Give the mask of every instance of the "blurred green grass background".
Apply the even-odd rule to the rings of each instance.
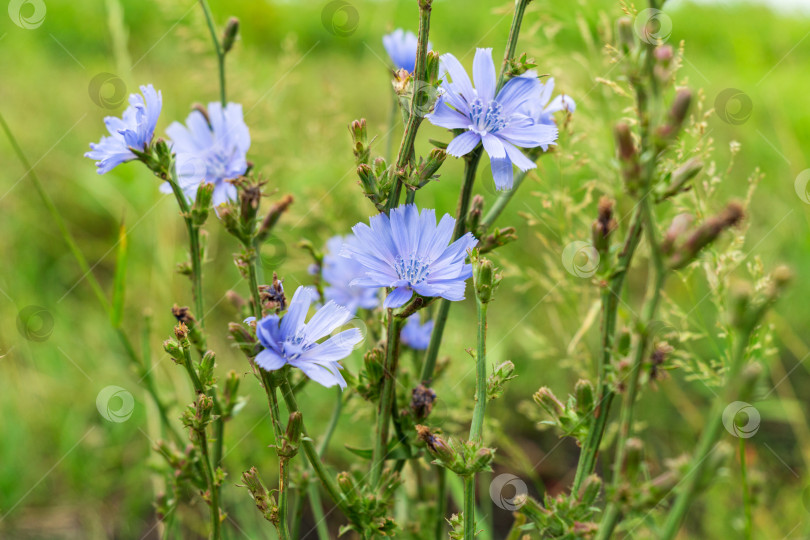
[[[7,260],[0,270],[3,308],[0,336],[0,536],[11,538],[137,538],[154,536],[152,502],[158,486],[148,465],[158,461],[149,448],[156,433],[151,406],[130,371],[103,313],[6,139],[0,140],[0,250]],[[173,272],[185,249],[186,236],[172,199],[157,192],[158,182],[138,165],[125,165],[102,177],[82,154],[103,132],[103,116],[121,111],[96,105],[88,88],[95,75],[107,72],[122,78],[130,92],[149,81],[164,92],[159,134],[173,120],[184,119],[192,103],[217,100],[216,68],[203,17],[196,2],[80,0],[48,3],[43,25],[26,31],[0,15],[0,109],[104,286],[110,289],[119,223],[129,227],[130,258],[125,321],[134,343],[142,339],[145,312],[151,313],[153,331],[148,343],[164,395],[190,396],[183,377],[160,349],[172,326],[171,303],[190,304],[187,280]],[[542,384],[565,396],[578,376],[592,376],[589,354],[596,350],[596,326],[571,351],[572,338],[599,292],[561,270],[559,245],[589,237],[593,190],[618,194],[611,129],[628,107],[595,79],[618,77],[602,52],[621,4],[605,1],[532,2],[519,44],[579,107],[561,142],[561,151],[546,158],[499,222],[517,227],[521,239],[495,256],[507,275],[490,312],[491,361],[514,360],[519,377],[490,409],[501,433],[493,445],[506,449],[499,467],[529,479],[533,464],[552,492],[568,483],[578,451],[566,441],[545,459],[557,436],[537,430],[520,406]],[[781,538],[803,530],[810,517],[805,488],[807,371],[803,364],[810,311],[810,285],[802,279],[810,265],[809,207],[797,195],[793,181],[810,164],[810,88],[808,19],[744,5],[704,7],[683,3],[668,12],[674,24],[669,44],[685,43],[685,62],[677,80],[703,90],[705,111],[724,88],[739,88],[754,104],[748,121],[732,126],[713,114],[707,118],[707,136],[715,139],[717,169],[728,167],[732,140],[742,145],[710,211],[728,197],[745,195],[747,177],[758,168],[765,175],[750,208],[747,254],[760,257],[767,269],[784,261],[798,277],[772,317],[781,349],[773,376],[789,372],[791,377],[763,404],[763,428],[748,444],[754,465],[766,477],[754,515],[758,538]],[[346,38],[332,34],[321,19],[324,2],[211,1],[219,26],[232,14],[242,20],[240,40],[228,58],[228,97],[244,106],[253,141],[249,157],[272,188],[297,198],[277,233],[281,241],[267,247],[268,272],[279,266],[288,290],[309,281],[307,255],[295,246],[302,237],[321,244],[373,212],[356,186],[346,124],[357,117],[367,117],[379,153],[384,153],[391,99],[387,61],[380,36],[396,27],[416,30],[416,2],[352,1],[359,16],[357,29]],[[242,385],[250,404],[228,427],[226,501],[233,520],[249,538],[272,538],[275,533],[261,522],[245,491],[233,487],[240,473],[255,464],[269,478],[273,473],[272,435],[259,385],[248,375]],[[476,46],[494,47],[495,58],[501,56],[511,16],[511,2],[435,1],[430,38],[436,50],[453,53],[468,67]],[[653,440],[649,457],[659,461],[691,448],[708,392],[675,372],[659,393],[647,392],[641,418]],[[237,249],[212,218],[205,283],[208,318],[220,372],[247,372],[244,360],[223,337],[234,312],[223,296],[228,289],[246,292],[230,257]],[[454,362],[436,388],[449,431],[461,425],[472,407],[471,361],[466,353],[475,309],[469,301],[455,308],[442,352]],[[739,530],[739,470],[732,465],[730,474],[697,505],[689,520],[700,538],[732,538]],[[370,412],[358,402],[350,406],[333,442],[329,462],[345,467],[344,441],[365,446],[370,439]],[[461,163],[447,162],[440,181],[419,193],[419,205],[453,213],[460,179]],[[124,423],[105,422],[96,409],[95,396],[107,385],[123,386],[136,397],[135,414]],[[43,342],[25,340],[17,328],[18,312],[30,305],[42,306],[53,319],[52,334]],[[327,422],[333,393],[308,385],[302,402],[313,434]],[[426,125],[416,149],[429,150],[428,137],[447,140],[444,131]],[[487,162],[480,168],[478,191],[493,200]],[[581,216],[571,220],[555,191],[582,205]],[[705,286],[676,300],[687,306],[707,293]],[[710,305],[698,307],[712,327]],[[644,280],[631,282],[638,299]],[[523,448],[523,461],[508,447]],[[555,287],[551,273],[565,280]],[[357,370],[359,357],[346,362]],[[241,537],[235,526],[227,537]]]

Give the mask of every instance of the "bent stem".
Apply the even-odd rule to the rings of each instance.
[[[389,308],[387,313],[388,317],[388,329],[385,362],[383,368],[383,382],[377,414],[375,446],[373,452],[370,476],[370,484],[374,489],[378,486],[381,475],[388,446],[389,427],[391,418],[391,409],[395,396],[396,374],[398,366],[400,334],[402,320],[394,316],[393,309]]]

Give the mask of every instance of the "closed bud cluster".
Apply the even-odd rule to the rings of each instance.
[[[249,491],[258,509],[267,520],[276,523],[278,520],[278,509],[274,498],[263,485],[259,477],[259,473],[254,466],[250,470],[243,473],[242,478],[244,485]]]
[[[260,285],[259,289],[262,313],[266,312],[280,312],[286,310],[287,306],[287,300],[284,292],[283,283],[278,277],[275,271],[271,285]]]
[[[591,415],[595,406],[594,392],[592,384],[588,380],[580,379],[575,386],[575,392],[577,412],[583,416]]]
[[[555,418],[562,416],[565,412],[565,406],[554,394],[549,387],[541,387],[533,396],[534,401],[545,410],[546,410],[548,414]]]
[[[674,55],[672,47],[669,45],[660,45],[654,49],[654,56],[656,61],[653,69],[655,77],[662,83],[666,84],[671,79],[673,72],[673,62],[672,62]]]
[[[502,396],[504,391],[504,386],[506,382],[517,377],[514,373],[515,367],[512,361],[506,361],[493,368],[493,373],[488,376],[487,383],[487,399],[489,400],[496,399]]]
[[[256,237],[259,243],[263,243],[267,238],[276,224],[284,213],[287,211],[294,201],[293,195],[286,195],[271,207],[259,226]]]
[[[174,328],[174,334],[177,339],[180,343],[181,347],[186,347],[188,339],[188,328],[186,324],[181,320]]]
[[[356,504],[358,500],[358,493],[357,486],[352,476],[349,472],[343,471],[337,475],[337,483],[342,493],[344,494],[350,505]]]
[[[226,376],[222,393],[224,403],[223,410],[223,415],[227,417],[232,417],[238,402],[238,390],[240,382],[240,378],[234,370],[230,370]]]
[[[523,74],[528,70],[536,68],[538,64],[536,62],[534,58],[529,58],[526,53],[522,53],[519,57],[509,59],[506,69],[506,77],[511,78],[519,76]]]
[[[440,54],[435,51],[428,51],[426,58],[426,68],[425,79],[430,85],[434,84],[439,81],[440,63]]]
[[[663,193],[659,198],[659,201],[665,200],[678,194],[684,192],[689,191],[692,186],[688,183],[703,169],[703,164],[698,158],[694,158],[672,172],[669,182]]]
[[[479,251],[482,255],[518,239],[515,227],[504,227],[506,228],[497,229],[492,233],[481,239],[478,247]]]
[[[480,303],[487,304],[492,300],[494,292],[502,278],[500,274],[496,273],[493,263],[488,259],[482,258],[476,253],[470,258],[473,265],[473,281],[477,298]]]
[[[617,24],[617,44],[619,49],[622,53],[627,54],[636,47],[635,35],[634,31],[633,22],[629,17],[623,17],[618,19]]]
[[[185,356],[183,351],[176,341],[169,339],[163,342],[164,351],[168,353],[175,362],[180,365],[184,365],[185,361]]]
[[[353,147],[356,163],[359,165],[368,163],[370,156],[370,148],[368,145],[368,137],[366,120],[363,118],[352,121],[349,125],[349,130],[352,137]]]
[[[602,257],[608,252],[610,235],[617,227],[617,222],[614,216],[613,208],[614,204],[612,200],[605,195],[599,199],[597,218],[593,223],[592,228],[593,245]]]
[[[176,304],[172,308],[172,314],[180,324],[182,323],[186,326],[188,339],[198,349],[204,349],[205,345],[204,341],[204,337],[195,318],[188,307],[181,307]]]
[[[205,182],[198,186],[194,203],[191,208],[191,217],[194,224],[199,227],[203,225],[206,221],[210,211],[214,189],[214,184]]]
[[[250,358],[256,356],[260,350],[260,346],[255,336],[242,324],[231,322],[228,326],[230,337],[241,351]]]
[[[225,27],[222,38],[222,49],[224,53],[228,53],[232,48],[237,38],[240,24],[239,19],[235,17],[231,17]]]
[[[289,459],[296,456],[298,444],[300,440],[302,428],[302,414],[297,411],[290,413],[286,429],[285,434],[278,449],[278,454],[280,458]]]
[[[630,193],[635,193],[639,186],[641,172],[641,168],[638,159],[638,151],[634,142],[631,130],[629,125],[623,122],[616,125],[614,132],[618,156],[620,161],[621,169],[627,188]]]
[[[436,173],[447,158],[447,154],[444,149],[434,148],[429,154],[427,159],[419,164],[416,174],[418,182],[418,187],[422,187],[434,178],[437,178]]]
[[[252,236],[254,223],[260,206],[262,194],[262,188],[266,183],[266,181],[258,181],[248,177],[244,176],[232,182],[237,186],[240,206],[240,220],[242,227],[242,237],[250,239]]]
[[[673,139],[678,135],[689,112],[692,100],[692,92],[686,88],[682,88],[677,91],[668,115],[669,117],[667,124],[659,128],[658,135],[661,140],[658,144],[662,145]]]
[[[471,202],[471,208],[467,216],[466,225],[466,230],[470,231],[474,236],[479,237],[480,235],[479,230],[480,221],[482,217],[484,206],[484,198],[480,195],[475,195]]]
[[[201,384],[206,388],[211,386],[214,384],[215,380],[213,373],[215,365],[215,353],[212,351],[207,351],[200,362],[199,371],[199,376]]]
[[[722,212],[709,218],[690,235],[683,243],[673,251],[670,260],[670,264],[673,269],[678,269],[684,267],[694,260],[702,249],[716,240],[722,232],[738,224],[744,218],[744,210],[741,204],[736,202],[730,202]]]
[[[427,426],[417,424],[416,429],[419,440],[424,442],[430,454],[443,465],[448,468],[452,468],[457,462],[459,457],[446,441],[437,435],[433,434]]]
[[[247,241],[239,221],[239,214],[238,207],[232,202],[227,202],[219,205],[217,209],[217,214],[221,222],[228,233],[240,240],[243,243]]]

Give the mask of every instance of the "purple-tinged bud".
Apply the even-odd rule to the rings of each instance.
[[[565,407],[548,387],[541,387],[533,396],[534,401],[545,410],[554,418],[557,418],[561,416],[565,413]]]
[[[635,145],[633,141],[631,130],[628,124],[622,122],[616,125],[615,130],[615,135],[618,153],[619,158],[623,161],[629,161],[634,159],[637,153]]]
[[[594,248],[603,256],[606,254],[609,248],[609,241],[611,233],[617,228],[617,222],[613,216],[613,209],[614,203],[608,196],[601,196],[598,206],[597,219],[593,222],[592,229],[592,240]]]
[[[353,150],[357,164],[368,163],[370,155],[370,149],[368,145],[367,123],[365,119],[361,118],[350,123],[349,128],[352,137],[353,145]]]
[[[285,195],[281,200],[273,205],[269,210],[262,222],[257,233],[257,240],[261,243],[265,241],[276,224],[282,215],[287,211],[294,201],[294,197],[291,195]]]
[[[228,326],[229,333],[231,338],[237,346],[244,354],[250,358],[254,357],[258,352],[258,343],[255,337],[242,324],[231,322]]]
[[[663,254],[668,254],[672,253],[675,244],[687,231],[690,227],[693,221],[693,216],[687,213],[683,213],[675,216],[665,234],[660,247]]]
[[[724,231],[738,224],[745,216],[742,204],[732,201],[720,214],[708,218],[684,243],[672,256],[670,265],[674,269],[682,268],[694,260],[702,249],[714,241]]]
[[[428,417],[433,407],[433,405],[436,399],[436,393],[430,388],[422,384],[420,384],[412,390],[412,396],[410,404],[410,408],[416,420],[422,420]]]
[[[440,461],[447,466],[453,465],[457,458],[456,452],[440,437],[433,434],[427,426],[420,425],[415,426],[419,440],[425,442],[428,450],[432,456]]]
[[[175,336],[178,340],[182,347],[183,342],[187,340],[188,332],[188,328],[184,322],[180,321],[174,328],[174,332]]]
[[[358,166],[357,171],[359,182],[365,195],[373,200],[379,196],[379,192],[377,186],[377,181],[375,176],[372,171],[371,167],[367,164],[363,163]]]
[[[238,35],[239,28],[240,24],[239,19],[235,17],[231,17],[225,27],[222,39],[222,48],[224,53],[228,53],[232,48]]]

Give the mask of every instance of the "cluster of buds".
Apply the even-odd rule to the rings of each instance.
[[[411,400],[409,406],[411,413],[416,420],[424,420],[429,416],[433,408],[434,403],[436,399],[436,394],[434,390],[424,384],[420,384],[412,390]]]
[[[404,122],[407,123],[410,116],[415,115],[420,118],[432,111],[439,93],[439,76],[440,54],[434,51],[428,51],[426,58],[426,70],[424,76],[413,74],[401,69],[395,72],[392,84],[400,105]]]
[[[387,468],[382,473],[379,490],[373,490],[365,483],[358,482],[350,472],[343,471],[338,474],[336,479],[338,486],[351,509],[350,515],[351,525],[344,528],[363,534],[374,531],[381,536],[393,536],[397,528],[395,521],[387,515],[390,503],[402,481],[398,473]]]
[[[461,476],[471,475],[479,472],[491,470],[490,465],[494,458],[494,449],[483,447],[480,442],[473,441],[454,443],[448,443],[440,436],[432,432],[429,427],[422,425],[416,425],[415,427],[419,441],[424,444],[428,451],[435,459],[434,463],[442,466]]]
[[[360,395],[365,399],[371,402],[376,402],[379,398],[379,396],[383,374],[383,367],[385,356],[385,352],[382,347],[378,346],[366,352],[363,357],[364,363],[364,369],[359,373],[355,388]]]
[[[370,147],[368,141],[368,135],[366,119],[362,118],[361,119],[352,121],[349,125],[349,130],[352,137],[352,146],[355,159],[357,165],[368,164],[370,159]]]
[[[192,222],[196,227],[200,227],[206,222],[211,209],[214,190],[214,184],[205,182],[198,186],[196,193],[194,202],[190,209],[190,215]]]
[[[768,308],[776,301],[792,278],[792,273],[786,266],[779,266],[771,273],[766,280],[765,286],[755,295],[747,285],[740,283],[735,283],[732,292],[731,321],[734,326],[744,332],[750,332],[758,325]]]
[[[163,342],[163,348],[178,365],[186,365],[190,360],[189,354],[190,344],[188,337],[189,330],[185,323],[181,321],[174,328],[174,335],[176,339],[168,339]]]
[[[213,420],[212,414],[213,406],[213,399],[204,393],[199,393],[196,402],[189,405],[183,413],[182,418],[183,424],[187,427],[191,429],[192,437],[195,439],[205,433],[206,426]]]
[[[594,509],[602,488],[601,479],[596,475],[590,475],[584,481],[578,494],[561,494],[554,496],[546,494],[542,503],[525,493],[519,493],[511,501],[512,506],[517,508],[518,515],[533,523],[540,536],[544,538],[591,538],[598,529],[598,524],[594,522]]]
[[[508,61],[505,67],[505,74],[507,78],[513,78],[522,75],[528,70],[536,68],[537,66],[536,60],[527,56],[527,53],[523,52],[520,56],[511,58]]]
[[[544,422],[557,426],[565,434],[573,437],[581,443],[586,439],[596,404],[593,387],[589,381],[582,379],[575,384],[575,395],[569,397],[565,404],[560,401],[548,387],[541,387],[533,396],[533,400],[553,419],[549,422]]]
[[[242,474],[242,480],[244,483],[241,487],[247,488],[257,508],[265,519],[275,524],[279,524],[279,518],[278,507],[272,494],[266,489],[261,480],[258,471],[255,466],[249,470]]]
[[[182,452],[173,444],[169,444],[162,440],[158,440],[153,449],[163,457],[173,472],[172,477],[175,483],[180,483],[184,481],[194,482],[197,487],[201,487],[205,485],[205,480],[198,475],[194,467],[195,459],[195,447],[189,443]]]
[[[496,399],[502,396],[504,391],[504,387],[507,382],[518,377],[514,374],[515,366],[512,361],[506,361],[494,367],[493,368],[493,373],[488,376],[487,383],[487,399],[490,400]]]
[[[261,351],[261,347],[255,335],[255,330],[246,326],[246,324],[231,322],[228,326],[230,337],[238,348],[249,358],[253,358]],[[256,323],[249,323],[254,325]]]
[[[689,223],[689,218],[679,216],[674,219],[663,240],[661,246],[662,253],[669,256],[669,266],[673,269],[680,269],[691,263],[695,259],[702,249],[714,242],[722,232],[740,223],[744,216],[744,210],[741,204],[731,201],[724,210],[717,215],[709,218],[684,239],[680,241],[685,234]]]
[[[669,176],[669,180],[661,193],[657,199],[659,202],[670,198],[680,193],[688,191],[692,188],[690,181],[702,170],[703,164],[699,159],[693,158],[673,171]]]
[[[358,166],[357,171],[359,179],[359,183],[363,190],[364,195],[373,203],[378,210],[382,211],[385,207],[385,202],[391,190],[392,181],[389,169],[386,161],[382,158],[376,158],[371,166],[367,163],[363,163]]]
[[[183,306],[183,307],[174,304],[172,308],[172,314],[178,322],[185,325],[189,341],[194,345],[197,350],[202,351],[205,349],[205,344],[204,337],[200,329],[194,316],[188,307]]]
[[[640,187],[641,167],[639,160],[639,152],[633,139],[632,132],[628,124],[623,122],[616,125],[614,131],[618,158],[620,163],[621,171],[628,192],[632,194],[636,193]]]
[[[283,280],[279,279],[277,273],[274,272],[271,285],[259,285],[259,292],[261,304],[261,313],[270,312],[278,313],[287,309],[287,301],[283,287]]]
[[[659,127],[656,133],[658,138],[657,145],[662,149],[674,139],[679,134],[684,123],[688,115],[692,100],[692,92],[687,88],[682,88],[677,91],[668,114],[668,119],[667,123]]]

